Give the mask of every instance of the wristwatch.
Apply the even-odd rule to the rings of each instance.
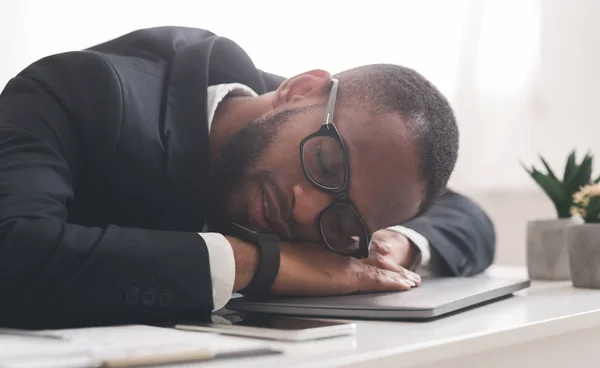
[[[261,233],[257,232],[233,222],[230,233],[241,240],[255,244],[259,250],[259,258],[256,271],[250,283],[243,289],[238,292],[248,299],[257,300],[266,299],[269,295],[278,273],[280,264],[280,258],[279,237],[273,234]]]

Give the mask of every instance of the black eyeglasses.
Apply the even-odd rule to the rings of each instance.
[[[333,122],[338,88],[338,81],[333,79],[324,121],[319,130],[303,139],[300,145],[300,155],[302,167],[305,175],[310,182],[321,190],[335,195],[336,200],[320,214],[319,221],[320,232],[325,243],[330,250],[337,253],[358,258],[364,258],[368,256],[368,247],[370,240],[369,233],[355,206],[348,197],[349,173],[348,154],[336,127]]]

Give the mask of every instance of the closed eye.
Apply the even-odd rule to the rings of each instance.
[[[317,162],[320,168],[326,176],[330,176],[331,174],[331,170],[329,170],[324,162],[323,158],[322,145],[319,145],[316,150]]]
[[[344,237],[344,234],[342,222],[342,213],[341,211],[337,213],[337,221],[338,233],[340,237],[340,239]]]

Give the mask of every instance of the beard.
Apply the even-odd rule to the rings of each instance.
[[[266,114],[250,122],[236,132],[222,149],[219,158],[214,161],[211,180],[211,186],[208,209],[210,209],[207,221],[211,231],[226,233],[232,222],[247,223],[247,214],[243,214],[239,219],[228,211],[229,198],[232,193],[248,182],[258,181],[267,177],[274,177],[273,173],[267,170],[255,171],[266,150],[271,147],[277,138],[280,131],[288,122],[292,121],[292,117],[304,111],[307,108],[292,108],[273,114]]]

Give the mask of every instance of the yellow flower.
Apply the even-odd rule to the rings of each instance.
[[[588,208],[591,198],[600,196],[600,184],[592,184],[583,186],[580,190],[573,195],[573,205],[570,210],[572,215],[578,215],[584,218],[586,218]]]
[[[583,186],[580,190],[573,195],[573,201],[576,205],[585,207],[589,204],[590,198],[600,196],[600,184],[591,184],[589,185]]]
[[[580,207],[574,206],[570,208],[570,211],[571,215],[575,216],[579,216],[583,218],[585,218],[587,213],[585,209]]]

